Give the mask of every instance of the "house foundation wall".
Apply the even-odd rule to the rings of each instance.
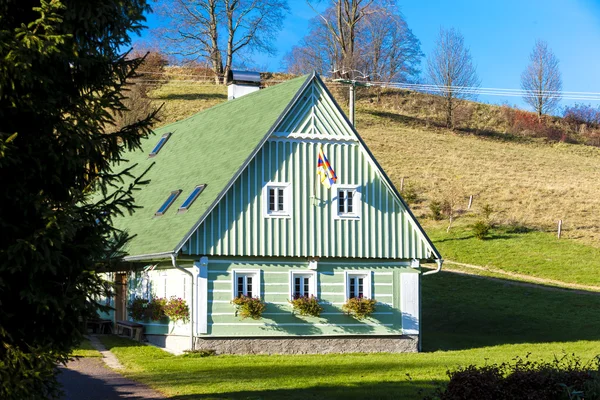
[[[418,335],[403,335],[401,336],[345,337],[324,337],[296,338],[292,337],[248,338],[235,337],[205,338],[196,337],[195,348],[198,350],[215,350],[217,354],[316,354],[339,353],[373,353],[382,352],[397,353],[418,352]]]

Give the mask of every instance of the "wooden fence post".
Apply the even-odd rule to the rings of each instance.
[[[469,199],[468,208],[469,209],[471,209],[473,199],[473,195],[470,195]]]
[[[558,231],[557,236],[559,240],[561,237],[562,225],[563,221],[561,220],[559,220],[558,223]]]
[[[400,191],[401,192],[403,192],[404,184],[404,179],[406,178],[402,177],[401,176]]]

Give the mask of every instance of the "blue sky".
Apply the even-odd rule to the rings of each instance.
[[[463,34],[477,68],[482,87],[519,89],[520,76],[528,63],[528,58],[536,39],[544,39],[560,61],[564,91],[600,92],[600,0],[511,0],[493,1],[471,0],[412,0],[397,2],[409,26],[421,42],[422,50],[427,56],[433,48],[440,27],[455,27]],[[306,34],[309,20],[315,16],[314,11],[302,0],[290,0],[291,13],[287,18],[277,40],[278,53],[275,57],[255,56],[255,64],[263,69],[277,71],[282,69],[281,60],[285,53]],[[480,96],[478,100],[493,103],[506,102],[526,107],[519,97]],[[564,100],[563,105],[578,102],[600,105],[600,101],[578,100]],[[157,20],[149,15],[148,26],[157,26]],[[323,9],[327,1],[321,1],[319,8]]]

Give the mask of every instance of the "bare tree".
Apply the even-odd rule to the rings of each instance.
[[[336,71],[336,76],[350,79],[355,78],[357,71],[380,80],[410,80],[419,75],[419,66],[422,55],[419,42],[410,29],[394,3],[390,1],[378,0],[332,0],[329,7],[311,21],[308,35],[285,56],[285,64],[289,72],[304,73],[314,69],[321,73]]]
[[[290,11],[286,0],[158,0],[157,12],[164,18],[165,25],[156,32],[170,43],[166,52],[191,60],[200,60],[208,62],[215,76],[216,83],[225,78],[234,63],[245,60],[251,53],[258,52],[272,54],[276,52],[273,43],[277,33],[281,28],[285,15]]]
[[[530,56],[530,63],[525,71],[521,74],[521,87],[526,93],[523,98],[525,102],[531,106],[537,114],[539,119],[544,115],[555,110],[561,99],[562,83],[561,74],[559,68],[559,61],[548,47],[546,41],[537,40]]]
[[[435,86],[437,92],[442,94],[445,99],[446,125],[449,129],[454,127],[453,115],[454,111],[458,104],[457,99],[472,99],[477,96],[469,88],[480,86],[480,82],[468,48],[464,46],[464,39],[462,35],[459,31],[453,28],[447,29],[441,28],[438,37],[435,48],[427,60],[427,75],[432,85]]]

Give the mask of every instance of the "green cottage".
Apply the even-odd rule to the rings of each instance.
[[[151,181],[136,194],[136,204],[142,207],[133,214],[115,219],[115,225],[134,236],[126,249],[132,272],[112,274],[119,290],[111,301],[116,311],[109,317],[116,321],[131,320],[127,310],[134,298],[182,297],[190,308],[190,322],[142,321],[147,341],[172,349],[213,349],[220,353],[272,353],[393,352],[419,351],[420,330],[420,283],[422,262],[436,262],[440,271],[442,258],[316,73],[260,90],[258,73],[232,72],[229,101],[159,129],[143,145],[142,151],[129,152],[120,168],[132,167],[134,176],[152,166],[144,177]],[[241,318],[231,300],[240,296],[259,297],[266,306],[259,319]],[[364,319],[348,314],[341,308],[350,299],[376,299],[374,311]],[[322,308],[320,316],[305,316],[293,311],[290,299],[315,296]],[[322,183],[316,171],[321,149],[338,178],[329,189]]]

